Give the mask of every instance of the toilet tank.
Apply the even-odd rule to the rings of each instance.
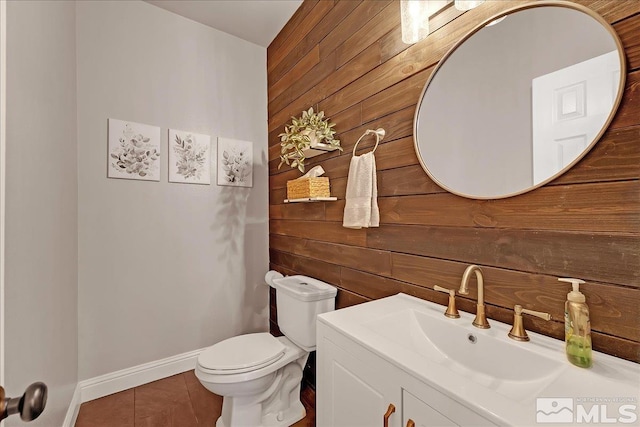
[[[316,279],[300,275],[273,279],[273,283],[276,290],[277,314],[278,326],[285,336],[297,345],[307,351],[315,351],[316,343],[316,316],[335,309],[335,297],[338,291],[335,287]]]

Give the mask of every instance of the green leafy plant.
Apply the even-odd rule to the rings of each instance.
[[[304,149],[312,148],[312,143],[322,143],[337,147],[341,152],[340,140],[333,138],[336,132],[333,128],[336,124],[330,122],[329,119],[324,117],[324,112],[322,111],[315,113],[312,107],[308,111],[303,111],[301,117],[297,118],[293,117],[291,124],[285,126],[285,132],[280,134],[281,142],[281,151],[279,168],[285,163],[293,168],[297,168],[301,172],[305,172],[305,158]]]

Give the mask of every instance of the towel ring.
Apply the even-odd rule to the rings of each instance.
[[[372,151],[370,152],[374,153],[377,148],[379,143],[384,137],[386,133],[386,132],[383,128],[379,128],[375,130],[369,130],[371,129],[366,130],[362,136],[358,139],[354,146],[353,151],[353,156],[355,156],[356,150],[359,143],[362,139],[364,137],[371,134],[374,134],[376,138],[376,143]]]

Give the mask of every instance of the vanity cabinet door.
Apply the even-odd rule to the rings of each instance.
[[[384,427],[384,415],[392,404],[395,409],[388,417],[388,427],[400,427],[401,417],[401,389],[393,380],[390,366],[362,348],[348,348],[353,352],[339,346],[326,337],[319,337],[317,371],[317,385],[316,420],[318,427]]]
[[[490,426],[495,427],[495,424],[448,396],[428,385],[406,375],[401,381],[402,387],[402,427],[417,427],[440,426],[444,427],[455,426]]]
[[[455,400],[423,382],[344,335],[323,324],[319,324],[317,336],[316,423],[318,427],[412,427],[443,426],[494,426],[494,424]],[[389,415],[387,424],[384,423],[383,416],[392,404],[395,410]]]
[[[403,424],[401,425],[408,427],[422,427],[437,426],[444,427],[457,426],[457,424],[424,402],[405,390],[403,390],[402,397],[403,405],[402,403]]]

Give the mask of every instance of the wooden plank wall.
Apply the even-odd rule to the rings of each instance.
[[[450,6],[431,21],[432,35],[412,47],[401,43],[398,0],[306,0],[268,48],[270,235],[270,267],[286,274],[306,274],[339,286],[337,305],[342,307],[403,292],[446,305],[446,295],[430,290],[433,284],[457,288],[466,265],[479,264],[484,270],[488,318],[511,323],[513,304],[551,313],[553,320],[549,322],[524,316],[527,329],[563,339],[563,308],[568,286],[557,283],[557,277],[579,277],[589,282],[583,288],[592,313],[593,344],[595,349],[640,363],[640,0],[578,0],[601,15],[617,30],[625,48],[628,65],[627,83],[622,105],[609,129],[591,152],[566,174],[538,190],[508,199],[484,201],[466,199],[447,193],[433,183],[419,165],[413,148],[412,125],[416,103],[430,73],[451,46],[482,20],[524,1],[489,1],[474,10],[462,14]],[[301,175],[286,166],[278,171],[279,135],[287,121],[311,106],[322,111],[334,121],[345,150],[313,158],[308,167],[323,164],[338,202],[310,204],[283,204],[286,182]],[[341,225],[348,168],[353,144],[365,129],[386,128],[387,136],[376,152],[381,226],[366,230],[349,230]],[[474,312],[475,281],[470,298],[458,298],[461,310]],[[372,147],[365,143],[362,152]]]

